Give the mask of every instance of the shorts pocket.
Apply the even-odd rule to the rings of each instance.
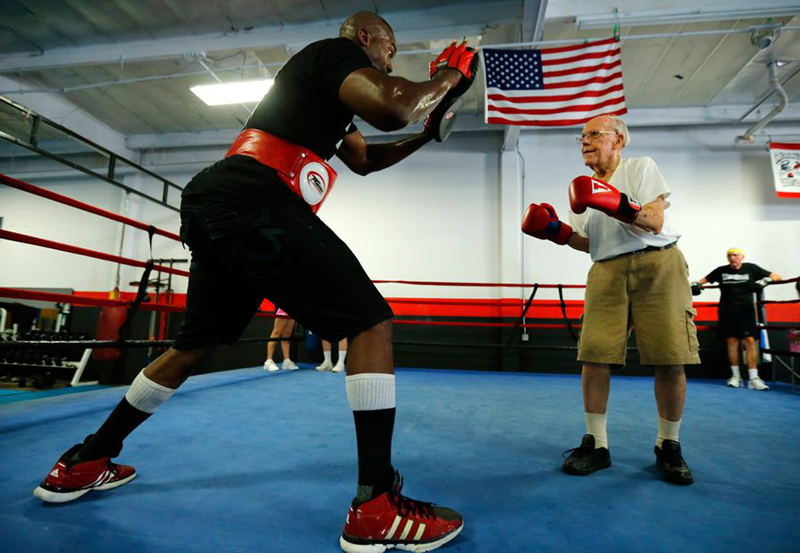
[[[697,330],[694,322],[697,312],[695,308],[686,308],[685,320],[688,342],[689,348],[692,353],[699,351],[699,342],[697,336]]]
[[[266,278],[275,276],[285,265],[285,255],[286,249],[284,231],[280,229],[263,227],[251,229],[232,245],[232,252],[242,263],[249,275],[256,278]]]
[[[236,212],[224,210],[226,211],[220,211],[208,216],[206,226],[210,239],[214,240],[228,236],[231,236],[238,233],[241,227],[239,218]]]

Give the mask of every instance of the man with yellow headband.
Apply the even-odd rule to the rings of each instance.
[[[727,381],[727,386],[737,388],[742,386],[742,380],[739,369],[740,342],[744,342],[749,376],[748,388],[763,391],[770,389],[758,375],[758,347],[755,338],[758,334],[755,295],[769,284],[781,280],[780,276],[751,263],[743,263],[744,251],[738,248],[730,248],[727,252],[728,265],[716,268],[704,278],[692,283],[693,295],[700,295],[702,284],[718,282],[721,294],[718,306],[718,333],[727,340],[727,352],[731,367],[732,375]]]

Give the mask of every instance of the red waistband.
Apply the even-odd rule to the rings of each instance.
[[[290,178],[294,178],[301,166],[311,161],[321,163],[334,177],[337,173],[327,162],[310,150],[261,130],[253,129],[245,129],[238,136],[226,154],[226,158],[235,155],[245,155],[255,159],[264,165],[272,168]]]
[[[245,129],[238,136],[226,154],[226,158],[235,155],[243,155],[251,157],[268,167],[275,169],[283,182],[296,194],[309,204],[314,214],[320,208],[333,186],[338,173],[327,162],[310,150],[263,131],[254,129]],[[328,174],[321,176],[321,171]]]

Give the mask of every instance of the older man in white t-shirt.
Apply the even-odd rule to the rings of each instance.
[[[650,157],[622,158],[622,150],[629,142],[629,133],[623,121],[616,116],[600,116],[589,121],[578,138],[585,164],[595,172],[592,177],[579,177],[570,184],[570,225],[561,222],[551,205],[530,204],[521,228],[528,234],[590,253],[593,263],[588,276],[578,360],[582,362],[582,384],[587,431],[580,446],[572,450],[562,467],[568,474],[585,475],[611,466],[606,427],[606,409],[609,395],[611,367],[625,365],[629,327],[634,327],[642,364],[655,367],[655,391],[659,420],[655,451],[657,464],[668,481],[679,484],[692,484],[694,478],[681,453],[679,430],[686,394],[685,365],[700,363],[687,263],[676,244],[681,235],[669,222],[667,213],[670,191],[655,162]]]

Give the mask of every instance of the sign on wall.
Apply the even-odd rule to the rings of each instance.
[[[800,144],[782,143],[770,143],[770,151],[775,188],[778,197],[787,198],[800,198]]]

